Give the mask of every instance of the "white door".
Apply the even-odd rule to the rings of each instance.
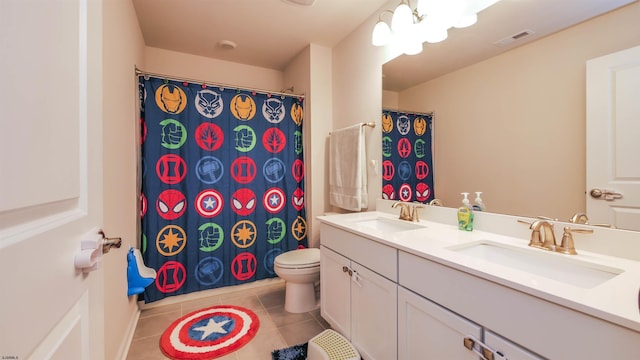
[[[352,261],[351,302],[352,321],[351,334],[351,341],[358,350],[364,359],[373,360],[397,359],[397,284]]]
[[[402,287],[398,287],[398,359],[402,360],[425,359],[445,359],[468,360],[478,360],[480,356],[465,346],[478,349],[480,347],[470,345],[465,339],[470,338],[480,341],[482,337],[482,328],[478,325]]]
[[[350,268],[350,260],[329,249],[325,246],[321,246],[320,269],[321,273],[320,278],[320,286],[321,316],[331,325],[333,329],[340,333],[348,339],[351,339],[351,279],[348,272]]]
[[[587,175],[586,184],[587,188],[586,201],[589,224],[608,223],[622,229],[640,230],[640,163],[638,156],[640,149],[640,46],[587,61]]]
[[[95,233],[102,220],[102,31],[101,0],[0,0],[0,211],[0,359],[100,359],[104,358],[103,274],[100,269],[87,273],[75,270],[74,258],[81,248],[81,239],[87,234]]]

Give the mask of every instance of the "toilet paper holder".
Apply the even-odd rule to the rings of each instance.
[[[111,249],[112,247],[119,248],[120,248],[122,244],[122,240],[121,237],[115,237],[111,238],[107,237],[102,229],[101,229],[97,232],[101,235],[102,239],[102,253],[104,254],[108,253]]]
[[[102,229],[97,229],[95,228],[81,238],[81,248],[79,252],[77,252],[74,258],[74,264],[76,268],[86,273],[97,269],[99,265],[102,255],[108,253],[112,247],[120,248],[122,244],[122,240],[120,237],[108,238]]]

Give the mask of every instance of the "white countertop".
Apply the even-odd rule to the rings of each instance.
[[[640,261],[605,255],[580,249],[578,241],[576,245],[579,255],[566,255],[528,247],[529,240],[480,230],[466,231],[458,230],[457,226],[434,221],[422,220],[418,224],[425,228],[401,231],[396,233],[379,231],[367,226],[359,225],[358,221],[376,218],[383,218],[400,221],[395,215],[379,211],[365,212],[317,217],[321,222],[357,234],[398,249],[467,273],[523,292],[622,326],[640,332],[639,290],[640,286]],[[624,272],[596,286],[589,288],[572,285],[525,271],[494,263],[457,252],[449,248],[453,246],[463,245],[486,240],[496,243],[519,248],[525,251],[539,251],[549,256],[554,256],[572,261],[585,261],[595,264],[624,270]]]

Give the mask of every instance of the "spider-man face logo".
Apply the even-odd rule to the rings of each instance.
[[[304,193],[302,189],[297,187],[292,196],[292,204],[294,208],[298,211],[299,211],[304,208]]]
[[[159,214],[163,219],[168,220],[173,220],[178,218],[185,212],[186,208],[186,200],[184,194],[176,190],[170,189],[162,192],[158,197],[156,204],[156,208]]]
[[[431,194],[431,190],[429,186],[427,184],[423,183],[418,183],[416,186],[415,196],[418,201],[423,202],[427,201],[430,198]]]
[[[233,211],[237,214],[241,216],[246,216],[250,214],[255,210],[256,204],[256,199],[255,195],[253,191],[249,189],[244,188],[236,191],[232,196],[231,202]]]
[[[395,191],[392,185],[391,184],[387,184],[383,186],[382,191],[382,195],[383,199],[391,200],[395,200],[396,196],[395,195]]]

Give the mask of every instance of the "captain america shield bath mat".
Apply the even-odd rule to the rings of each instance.
[[[255,313],[248,309],[237,306],[227,305],[220,305],[198,310],[188,314],[176,320],[165,330],[160,339],[160,348],[165,355],[173,359],[211,359],[223,356],[240,348],[249,342],[257,333],[259,326],[259,320]]]

